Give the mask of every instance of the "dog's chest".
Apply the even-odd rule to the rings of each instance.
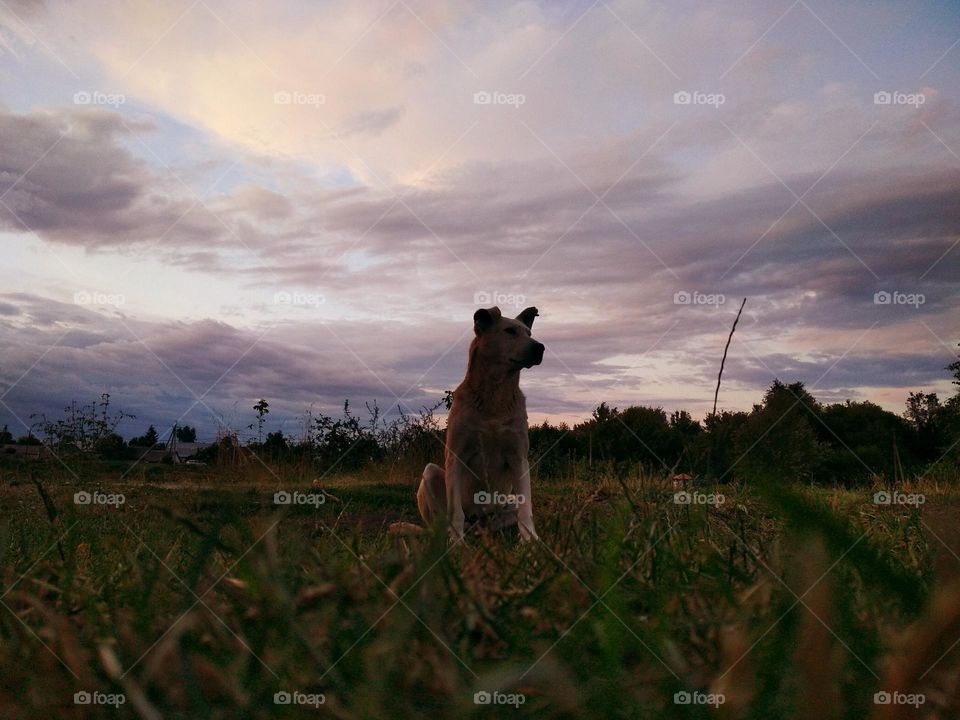
[[[526,427],[511,419],[503,422],[489,422],[484,424],[479,433],[480,459],[488,479],[493,484],[500,484],[500,479],[511,483],[521,470],[521,464],[526,451]]]

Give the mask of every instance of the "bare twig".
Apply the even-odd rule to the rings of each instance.
[[[731,340],[734,333],[747,298],[744,298],[741,305],[728,337],[721,363],[715,393],[713,408],[713,415],[716,414],[717,403],[723,370]]]

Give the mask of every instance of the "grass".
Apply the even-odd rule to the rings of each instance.
[[[957,717],[960,622],[960,558],[956,533],[960,496],[949,482],[925,483],[906,490],[927,494],[923,506],[874,506],[874,490],[792,488],[781,483],[713,489],[726,495],[723,505],[675,505],[672,490],[654,477],[536,482],[534,496],[540,543],[519,544],[515,535],[479,535],[452,545],[442,532],[410,537],[389,532],[390,522],[418,522],[413,482],[381,481],[380,470],[323,479],[323,504],[276,506],[272,494],[280,489],[319,494],[307,472],[250,467],[227,469],[155,467],[121,481],[117,468],[7,465],[2,468],[0,654],[0,717],[299,718],[315,708],[274,703],[275,693],[285,691],[324,701],[315,712],[327,717],[455,717],[770,718]],[[885,690],[925,695],[923,707],[874,704],[874,693]],[[126,496],[121,506],[73,504],[74,492],[95,490]],[[121,707],[74,704],[74,692],[123,694]],[[723,705],[676,704],[677,693],[723,694]],[[476,705],[473,694],[487,691],[523,705]],[[40,480],[57,514],[52,522],[30,475]]]

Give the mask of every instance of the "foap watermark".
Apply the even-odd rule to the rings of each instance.
[[[492,505],[514,507],[525,504],[527,498],[522,494],[504,493],[497,491],[479,491],[474,494],[474,504],[479,505]]]
[[[920,506],[926,503],[925,495],[921,493],[905,493],[898,491],[889,491],[881,490],[873,494],[873,503],[876,505],[882,505],[886,506],[895,505]]]
[[[674,293],[673,298],[673,304],[678,305],[712,306],[718,308],[726,302],[725,295],[717,293],[704,293],[697,291],[691,291],[681,290]]]
[[[704,493],[697,491],[679,491],[673,494],[673,500],[674,504],[683,505],[706,505],[717,506],[722,505],[725,501],[725,496],[720,493]]]
[[[121,693],[111,694],[98,691],[79,691],[74,694],[74,701],[75,705],[100,705],[118,707],[126,703],[125,695]]]
[[[492,291],[478,291],[474,293],[473,300],[475,305],[486,306],[521,307],[526,305],[526,295],[515,293],[507,293],[494,290]]]
[[[273,494],[273,502],[277,505],[312,505],[316,507],[325,503],[325,495],[313,493],[306,493],[298,491],[279,491]]]
[[[121,493],[104,493],[96,490],[91,493],[87,491],[80,491],[75,493],[73,498],[76,505],[104,505],[118,507],[125,503],[125,496]]]
[[[74,294],[74,303],[78,305],[90,305],[120,307],[126,303],[126,299],[123,294],[115,293],[106,293],[98,291],[80,291]]]
[[[895,305],[910,306],[916,309],[925,303],[925,295],[921,293],[907,293],[899,291],[889,291],[884,290],[874,293],[874,304],[879,305]]]
[[[674,93],[672,102],[676,105],[702,105],[711,106],[717,109],[726,102],[725,94],[719,93],[707,93],[700,91],[692,91],[682,90]]]
[[[274,294],[274,304],[279,305],[301,307],[312,307],[317,308],[325,304],[326,300],[324,294],[314,293],[309,293],[297,291],[291,292],[281,291]]]
[[[525,703],[526,699],[524,693],[506,693],[498,691],[488,691],[482,690],[474,693],[473,698],[474,704],[479,705],[509,705],[517,708]]]
[[[725,695],[721,693],[705,693],[698,691],[691,692],[685,691],[679,691],[674,694],[673,700],[676,705],[703,705],[717,707],[725,703]]]
[[[918,108],[925,103],[926,97],[923,93],[906,93],[898,91],[879,91],[874,94],[874,105],[906,105]]]
[[[85,90],[81,90],[74,93],[73,98],[74,105],[93,106],[107,106],[117,108],[126,103],[126,98],[123,94],[115,93],[107,93],[96,90],[89,91]]]
[[[526,102],[526,95],[518,93],[507,93],[499,91],[476,91],[473,96],[473,103],[476,105],[506,105],[518,108]]]
[[[276,91],[273,96],[273,101],[275,105],[293,106],[307,106],[317,109],[327,101],[325,95],[318,93],[308,93],[297,91]]]
[[[914,693],[910,694],[897,691],[890,692],[886,691],[878,691],[873,695],[873,700],[876,705],[908,705],[917,708],[925,703],[925,694],[921,693]]]
[[[277,705],[293,705],[312,706],[316,708],[325,703],[325,695],[321,693],[305,693],[298,691],[279,691],[274,694],[274,703]]]

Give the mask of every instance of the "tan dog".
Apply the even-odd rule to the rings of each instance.
[[[446,433],[445,469],[431,463],[426,466],[417,494],[418,507],[425,522],[429,524],[446,517],[452,536],[462,538],[467,519],[497,529],[518,523],[522,540],[537,539],[533,521],[530,490],[529,443],[525,398],[519,387],[520,370],[541,364],[545,347],[531,337],[531,327],[538,312],[535,307],[527,308],[514,319],[504,318],[498,307],[478,310],[474,315],[475,337],[471,344],[465,378],[454,392]]]

